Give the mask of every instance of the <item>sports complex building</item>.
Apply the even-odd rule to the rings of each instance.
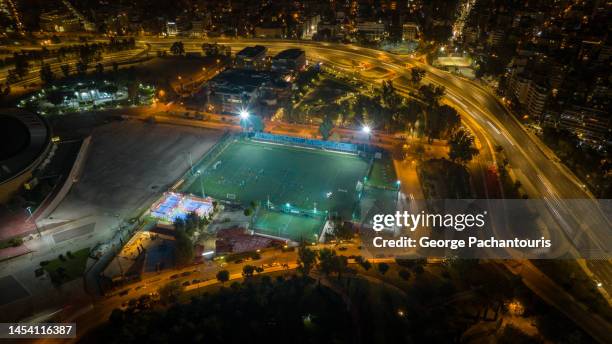
[[[313,242],[319,240],[322,229],[329,215],[338,215],[347,221],[362,222],[360,203],[366,192],[368,179],[376,156],[360,152],[361,145],[340,142],[324,141],[263,133],[252,133],[247,136],[226,135],[197,163],[178,191],[202,197],[211,197],[222,202],[246,205],[254,204],[258,205],[251,221],[251,230],[260,235],[287,240]],[[389,198],[388,203],[394,205],[396,190],[382,196]]]
[[[51,131],[46,122],[37,114],[18,109],[4,109],[0,114],[0,137],[2,137],[2,144],[0,148],[0,204],[4,204],[32,178],[34,169],[44,160],[51,145]]]

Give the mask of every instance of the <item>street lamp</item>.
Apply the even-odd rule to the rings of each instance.
[[[248,111],[243,109],[244,110],[241,110],[239,114],[240,118],[244,120],[248,119],[249,115]]]

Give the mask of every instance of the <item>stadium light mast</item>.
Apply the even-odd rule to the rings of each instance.
[[[243,129],[243,131],[246,131],[247,130],[249,125],[248,121],[250,116],[249,112],[245,109],[241,109],[239,113],[240,120],[240,124]]]
[[[372,130],[370,126],[368,125],[364,125],[362,129],[362,130],[366,135],[367,133],[368,143],[368,145],[371,138],[371,132]],[[364,154],[365,152],[365,142],[364,144]]]

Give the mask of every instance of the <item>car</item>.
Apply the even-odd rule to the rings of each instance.
[[[343,246],[338,249],[340,251],[346,251],[347,249],[347,247]]]
[[[190,283],[195,284],[200,283],[200,280],[199,279],[195,279]]]
[[[181,272],[181,276],[186,277],[184,276],[188,276],[192,273],[190,271],[186,271],[182,273]]]
[[[169,279],[173,280],[179,278],[179,274],[175,274],[169,277],[171,278]]]
[[[190,281],[186,281],[182,283],[182,286],[189,286],[191,284]]]
[[[128,294],[130,289],[126,289],[120,292],[119,293],[118,295],[120,296],[124,296]]]

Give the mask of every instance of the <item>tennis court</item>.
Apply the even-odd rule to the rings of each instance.
[[[314,149],[258,142],[242,139],[231,143],[211,161],[207,161],[193,168],[201,174],[183,190],[196,195],[205,194],[214,198],[248,204],[255,201],[264,207],[269,205],[294,209],[336,212],[349,220],[358,203],[358,194],[357,185],[362,181],[368,170],[368,162],[358,156]]]

